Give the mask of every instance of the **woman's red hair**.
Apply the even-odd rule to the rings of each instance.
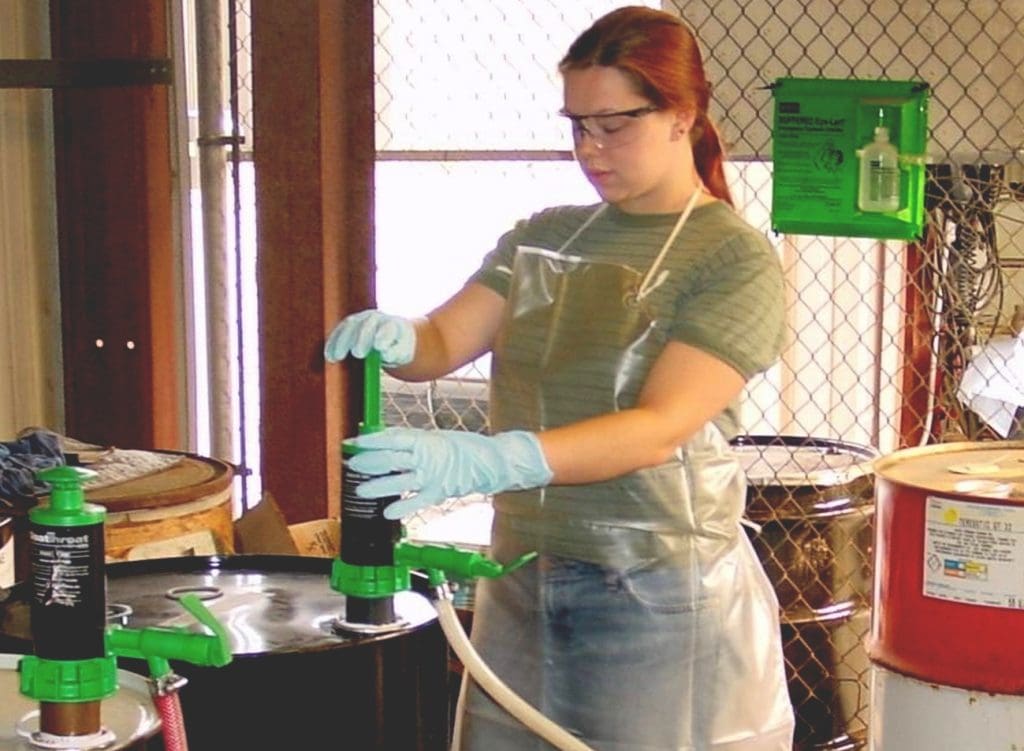
[[[560,72],[599,65],[617,68],[627,74],[636,82],[641,93],[658,107],[695,113],[695,119],[690,135],[696,169],[706,187],[714,196],[732,205],[733,201],[725,180],[723,168],[724,153],[719,135],[707,112],[710,99],[710,86],[707,81],[702,58],[695,36],[681,19],[669,13],[641,6],[629,6],[614,10],[600,18],[574,41],[559,65]]]

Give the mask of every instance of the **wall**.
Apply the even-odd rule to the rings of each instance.
[[[63,423],[60,342],[60,310],[58,289],[51,95],[48,90],[24,89],[0,89],[0,362],[6,365],[0,368],[0,441],[11,438],[23,427],[41,425],[61,431]],[[37,0],[4,0],[3,20],[0,24],[0,59],[49,58],[48,4]]]

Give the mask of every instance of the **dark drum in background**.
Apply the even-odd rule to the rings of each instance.
[[[878,453],[871,447],[830,439],[794,436],[742,436],[732,441],[748,480],[746,518],[760,529],[747,531],[780,601],[780,620],[789,689],[796,716],[794,748],[803,751],[851,751],[865,747],[869,706],[870,672],[864,641],[870,627],[874,494],[872,464]]]
[[[337,749],[365,751],[448,751],[447,645],[432,605],[420,592],[404,592],[394,597],[398,628],[375,635],[336,634],[332,625],[344,612],[344,597],[329,587],[331,559],[290,556],[216,556],[161,559],[108,565],[107,604],[110,615],[127,614],[120,622],[128,627],[177,626],[193,628],[194,620],[174,599],[184,592],[196,592],[227,629],[234,662],[221,668],[202,668],[173,662],[174,671],[189,679],[180,694],[189,744],[196,749]],[[146,665],[121,661],[126,667],[145,673]]]

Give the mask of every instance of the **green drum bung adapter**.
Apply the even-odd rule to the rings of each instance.
[[[169,658],[218,667],[232,661],[223,627],[196,598],[181,603],[210,633],[187,632],[180,629],[152,628],[133,630],[106,625],[104,542],[105,508],[86,502],[82,484],[96,473],[81,468],[61,466],[39,471],[38,478],[51,486],[49,502],[30,509],[31,619],[33,654],[22,657],[18,665],[20,694],[39,703],[39,711],[19,721],[17,733],[40,747],[82,749],[108,747],[116,738],[101,724],[101,703],[118,692],[117,656],[146,658],[152,672],[151,691],[164,723],[165,743],[170,750],[169,736],[174,736],[174,727],[161,704],[161,697],[175,699],[182,682],[170,671]]]

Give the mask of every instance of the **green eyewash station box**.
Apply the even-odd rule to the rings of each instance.
[[[773,168],[772,229],[781,233],[908,240],[921,238],[924,226],[925,158],[928,129],[928,83],[917,81],[782,78],[771,86],[774,103],[772,156]]]

